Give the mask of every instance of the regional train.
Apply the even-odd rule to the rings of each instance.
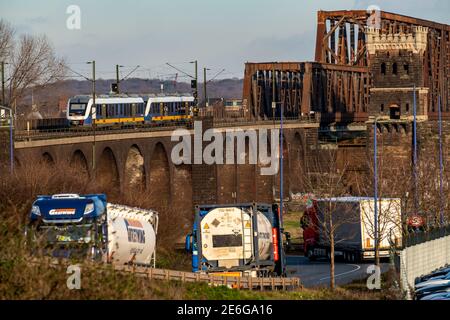
[[[198,110],[195,105],[195,98],[191,95],[101,95],[96,97],[95,102],[95,108],[92,96],[84,95],[79,95],[69,99],[67,107],[67,119],[71,126],[92,126],[93,124],[102,126],[119,125],[151,124],[176,121],[183,122],[191,121],[193,117],[198,114]]]

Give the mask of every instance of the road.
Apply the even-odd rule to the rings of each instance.
[[[317,287],[319,286],[328,287],[330,280],[330,266],[329,262],[325,260],[321,261],[320,260],[311,262],[309,259],[303,256],[287,256],[287,264],[288,276],[295,276],[299,277],[302,284],[306,287]],[[352,264],[340,262],[336,262],[335,269],[335,280],[337,285],[343,285],[359,279],[367,279],[368,276],[367,269],[372,263],[364,263]],[[381,271],[382,273],[387,271],[389,267],[389,263],[381,263]]]

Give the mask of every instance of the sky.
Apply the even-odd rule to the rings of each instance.
[[[406,0],[402,1],[382,0],[240,0],[108,0],[38,0],[0,0],[0,17],[11,23],[16,29],[18,34],[45,34],[52,42],[56,52],[67,60],[70,67],[80,73],[88,75],[90,70],[85,61],[96,60],[98,78],[114,78],[116,64],[123,65],[120,76],[126,76],[136,65],[141,66],[131,75],[146,78],[169,78],[177,72],[166,65],[166,61],[190,74],[194,72],[192,60],[198,60],[200,71],[204,67],[209,68],[208,77],[212,77],[223,69],[218,78],[243,77],[244,62],[279,61],[312,61],[314,56],[317,10],[345,10],[365,9],[374,4],[383,10],[450,24],[450,0]],[[80,29],[71,30],[67,28],[66,23],[70,15],[66,11],[71,4],[80,7]],[[184,76],[179,72],[181,82]]]

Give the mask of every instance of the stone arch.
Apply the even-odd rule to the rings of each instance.
[[[193,197],[192,174],[192,166],[187,164],[182,164],[174,167],[173,172],[172,205],[175,211],[179,213],[179,216],[182,220],[180,224],[186,228],[192,225],[194,216],[193,211]]]
[[[96,170],[96,180],[99,186],[103,192],[107,191],[110,193],[120,193],[120,178],[116,158],[111,148],[107,147],[103,151],[98,162]]]
[[[41,164],[52,167],[55,165],[55,161],[52,155],[48,152],[44,152],[41,157]]]
[[[408,133],[408,128],[406,124],[402,124],[400,127],[400,131],[402,135],[407,135]]]
[[[83,178],[88,178],[89,176],[89,168],[87,160],[83,152],[79,149],[77,149],[73,154],[70,161],[70,167],[76,172]]]
[[[282,144],[283,160],[283,197],[285,198],[289,197],[290,193],[290,189],[289,162],[289,146],[287,142],[286,138],[283,134]],[[279,199],[280,195],[280,182],[281,168],[280,166],[278,172],[274,177],[275,181],[274,182],[274,197]]]
[[[145,173],[144,158],[138,146],[134,144],[130,148],[127,154],[124,169],[124,187],[134,190],[136,189],[141,190],[145,190]]]
[[[304,177],[304,147],[303,143],[302,138],[299,132],[296,132],[293,139],[291,151],[291,166],[289,174],[291,178],[291,184],[292,192],[296,193],[304,191],[303,181]]]
[[[237,182],[236,153],[238,152],[234,152],[233,163],[227,164],[226,158],[227,154],[227,142],[230,144],[231,140],[230,136],[226,135],[224,141],[223,151],[224,159],[223,164],[217,164],[217,182],[218,180],[217,188],[218,202],[223,203],[232,203],[236,202],[237,190]]]
[[[245,148],[244,153],[242,157],[244,160],[244,164],[237,163],[237,201],[240,203],[248,202],[252,202],[256,200],[256,186],[255,171],[256,169],[255,164],[250,164],[250,153],[256,156],[257,161],[257,147],[251,143],[249,138],[245,136]],[[237,155],[238,159],[241,155]]]
[[[159,208],[169,207],[171,198],[170,175],[170,169],[167,155],[166,150],[162,143],[158,142],[154,147],[150,161],[149,170],[149,184],[148,186],[149,200],[152,206]]]
[[[273,175],[262,175],[262,168],[268,168],[272,165],[270,164],[263,165],[258,156],[258,164],[256,170],[256,197],[258,202],[264,202],[271,203],[273,200]],[[259,144],[258,153],[265,153],[271,159],[271,149],[270,132],[268,132],[266,143],[260,143],[264,141],[259,140]]]
[[[20,169],[22,165],[19,159],[15,156],[14,157],[14,169]]]

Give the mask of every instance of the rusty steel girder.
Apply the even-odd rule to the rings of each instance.
[[[243,98],[248,118],[265,119],[279,118],[282,107],[284,111],[284,117],[295,118],[309,117],[312,113],[317,113],[329,121],[342,120],[349,117],[350,123],[357,118],[363,121],[367,118],[367,110],[369,90],[369,76],[367,67],[327,64],[311,62],[274,62],[270,63],[245,63],[244,89]],[[275,100],[276,108],[272,110],[272,104]]]
[[[450,113],[450,83],[449,79],[450,67],[450,29],[449,25],[382,11],[370,12],[363,10],[343,11],[318,11],[318,19],[315,57],[316,62],[337,64],[341,65],[364,66],[370,65],[369,56],[366,50],[366,37],[365,30],[366,26],[376,23],[382,33],[411,33],[414,26],[428,27],[427,49],[424,55],[424,83],[419,85],[429,88],[428,115],[433,118],[438,110],[438,97],[441,96],[443,114]]]

